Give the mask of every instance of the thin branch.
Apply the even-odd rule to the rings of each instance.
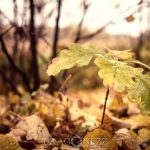
[[[45,42],[48,47],[52,48],[52,46],[44,36],[39,37]]]
[[[90,4],[87,4],[86,0],[83,0],[83,15],[78,26],[78,27],[75,39],[74,40],[75,43],[79,41],[80,41],[81,36],[82,32],[82,29],[85,18],[89,8]]]
[[[55,56],[56,58],[57,53],[57,49],[59,37],[59,28],[60,30],[59,25],[61,14],[62,0],[58,0],[57,5],[58,5],[57,8],[58,13],[56,19],[55,30],[54,34],[53,47],[53,51],[52,60]]]
[[[106,92],[105,100],[104,105],[102,117],[101,123],[102,127],[104,123],[105,114],[107,102],[109,93],[109,86]]]
[[[85,41],[90,39],[96,36],[105,30],[108,26],[112,24],[116,18],[117,17],[113,18],[109,21],[103,26],[98,29],[92,33],[91,33],[81,36],[79,40],[77,41]],[[119,16],[121,16],[125,13],[127,12],[135,6],[132,6],[128,8],[120,13]],[[143,3],[140,2],[135,5],[139,6]],[[137,11],[136,9],[135,13]],[[124,17],[123,18],[124,20]]]
[[[99,29],[92,33],[85,35],[80,38],[80,42],[82,40],[83,41],[88,40],[96,36],[100,33],[104,31],[106,28],[107,27],[114,22],[112,21],[109,22]]]
[[[150,66],[147,65],[137,60],[133,60],[132,62],[131,60],[131,63],[134,63],[141,66],[146,68],[146,69],[150,70]],[[130,63],[130,61],[128,62]]]
[[[68,76],[61,85],[58,91],[61,92],[62,90],[65,86],[72,76],[70,73]]]
[[[28,91],[31,92],[31,90],[29,84],[28,79],[24,72],[19,69],[19,68],[14,62],[9,54],[7,49],[6,46],[6,45],[2,36],[0,36],[0,38],[1,48],[3,52],[7,58],[9,63],[14,70],[21,76],[24,83]]]
[[[19,115],[12,111],[9,111],[9,113],[20,120],[23,120],[23,118]]]
[[[135,50],[136,58],[136,59],[140,61],[141,59],[141,53],[140,55],[143,45],[144,45],[144,41],[143,37],[144,39],[144,34],[142,30],[143,26],[144,17],[143,16],[143,12],[144,8],[141,4],[141,7],[139,9],[139,13],[140,17],[139,22],[141,28],[140,31],[140,35],[138,39],[138,43],[135,48],[136,52]],[[143,0],[141,0],[141,3],[143,3]],[[136,64],[136,67],[138,67],[138,64]]]
[[[9,32],[14,26],[10,26],[10,27],[0,34],[0,36],[3,36]]]

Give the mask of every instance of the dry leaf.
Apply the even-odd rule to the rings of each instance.
[[[20,146],[15,139],[9,136],[4,135],[0,135],[0,150],[23,150]]]
[[[103,126],[102,124],[101,128],[108,131],[109,132],[113,131],[112,130],[112,120],[109,116],[105,114],[103,122]],[[100,123],[102,118],[100,115],[101,118],[99,119],[98,117],[99,122],[100,120]]]
[[[150,116],[143,115],[139,114],[140,115],[132,116],[129,118],[123,120],[126,122],[132,124],[132,128],[138,128],[149,127],[150,125]]]
[[[123,98],[121,93],[117,93],[116,96],[116,98],[119,104],[123,103]]]
[[[26,139],[29,140],[34,140],[40,142],[45,142],[45,141],[50,139],[51,136],[50,135],[47,128],[42,120],[36,115],[31,115],[33,116],[25,117],[16,125],[16,129],[22,129],[26,134]]]
[[[124,102],[121,103],[121,100],[117,99],[116,95],[113,100],[111,102],[108,107],[109,107],[109,110],[116,111],[121,110],[128,107],[128,103]],[[120,104],[119,102],[120,100]]]
[[[150,139],[150,130],[149,130],[145,128],[141,129],[138,131],[138,135],[137,139],[140,145],[141,144],[145,142],[148,142]]]
[[[133,15],[131,15],[127,17],[124,19],[128,22],[131,22],[135,20],[135,19]]]
[[[91,131],[86,134],[83,140],[82,146],[84,150],[90,150],[94,149],[97,150],[95,149],[100,150],[118,150],[118,146],[116,141],[113,137],[108,131],[98,128],[96,129],[95,129]]]
[[[8,94],[9,102],[12,104],[19,104],[20,98],[20,97],[12,92],[9,92]]]
[[[137,141],[132,137],[130,133],[127,129],[123,128],[124,129],[121,129],[117,131],[116,131],[115,135],[116,133],[116,138],[118,142],[119,145],[123,147],[128,149],[129,150],[141,150],[141,149]]]

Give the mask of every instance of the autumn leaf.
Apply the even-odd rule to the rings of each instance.
[[[47,128],[42,120],[36,115],[31,115],[33,116],[25,117],[16,125],[16,126],[14,130],[19,129],[25,132],[26,134],[26,139],[29,140],[34,140],[40,142],[44,142],[45,139],[48,139],[52,137],[50,135]]]
[[[150,130],[145,128],[143,128],[138,131],[138,135],[137,139],[140,145],[141,144],[145,142],[148,142],[150,139]]]
[[[127,89],[133,86],[134,82],[133,78],[141,74],[143,70],[139,68],[134,68],[130,66],[123,62],[118,61],[105,58],[101,58],[103,57],[99,58],[96,58],[94,62],[100,68],[99,75],[103,80],[103,82],[105,86],[109,86],[114,85],[114,87],[115,91],[119,92],[123,92]]]
[[[116,96],[115,96],[118,102],[118,104],[124,103],[123,102],[123,97],[121,93],[117,93]]]
[[[127,17],[124,19],[128,22],[133,22],[135,19],[133,15],[131,15]]]
[[[135,79],[137,80],[132,88],[128,90],[128,96],[131,101],[136,101],[141,100],[140,103],[140,109],[143,114],[145,114],[149,115],[150,113],[150,73],[148,73],[146,74],[141,76]]]
[[[136,138],[135,140],[127,129],[123,128],[124,129],[121,129],[115,132],[115,135],[119,145],[123,147],[128,150],[132,150],[130,149],[135,150],[141,150],[141,149],[137,141],[136,142]]]
[[[57,58],[55,62],[49,65],[47,72],[47,73],[50,77],[51,75],[54,76],[56,75],[62,70],[71,68],[75,66],[80,66],[78,67],[84,66],[89,64],[94,55],[98,53],[98,50],[93,48],[91,48],[85,49],[80,46],[81,45],[76,44],[72,44],[69,48],[69,50],[62,50],[59,57]]]
[[[113,58],[119,60],[117,59],[124,60],[130,60],[134,58],[134,54],[132,50],[121,50],[121,51],[109,49],[110,48],[104,48],[108,51],[108,55],[112,56]]]
[[[0,133],[0,150],[23,150],[14,138],[11,137],[6,135],[1,135]]]
[[[91,150],[89,149],[93,150],[91,149],[104,150],[102,149],[109,150],[118,150],[118,146],[116,141],[113,137],[108,131],[98,128],[96,129],[95,129],[91,131],[86,134],[83,140],[83,142],[82,146],[84,150]]]

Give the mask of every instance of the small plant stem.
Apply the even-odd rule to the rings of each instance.
[[[70,73],[68,76],[61,85],[58,91],[61,92],[61,91],[67,83],[72,76]]]
[[[105,114],[107,102],[109,93],[109,86],[108,89],[107,88],[105,99],[103,111],[101,122],[101,126],[103,126]]]
[[[142,66],[148,69],[149,71],[150,69],[150,67],[147,65],[137,60],[133,60],[135,61],[131,61],[134,63]]]

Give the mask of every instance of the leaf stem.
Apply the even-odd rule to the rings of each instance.
[[[64,81],[60,87],[58,91],[60,92],[64,87],[69,80],[72,76],[72,74],[69,74],[68,76]]]
[[[138,64],[148,69],[149,71],[150,69],[150,67],[147,65],[137,60],[132,61],[133,63]]]
[[[105,114],[107,102],[109,93],[109,86],[108,89],[107,88],[105,99],[103,111],[101,122],[101,126],[103,126]]]

